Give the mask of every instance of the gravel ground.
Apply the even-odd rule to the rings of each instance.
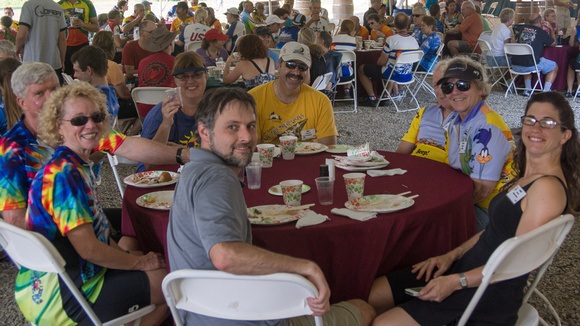
[[[414,111],[397,113],[392,105],[376,108],[359,107],[358,113],[335,114],[336,122],[340,134],[339,143],[346,144],[360,144],[369,141],[374,149],[392,151],[396,150],[401,138],[407,129],[416,112]],[[538,287],[548,298],[552,303],[562,319],[562,325],[580,325],[580,263],[580,252],[576,249],[580,247],[580,228],[577,222]],[[14,280],[16,271],[9,262],[3,261],[0,266],[0,325],[23,325],[25,321],[15,304],[13,296]],[[498,90],[493,92],[487,100],[488,105],[500,114],[512,129],[519,127],[519,119],[523,113],[526,98],[520,96],[510,95],[505,99],[503,93]],[[99,190],[99,194],[103,207],[121,207],[121,201],[110,169],[105,162],[102,175],[103,182]],[[551,326],[556,324],[546,308],[533,296],[531,302]],[[423,105],[434,102],[434,97],[424,94],[419,96],[419,103]],[[122,167],[118,170],[123,177],[132,173],[133,168],[127,167]],[[337,102],[337,109],[352,109],[352,105]],[[579,119],[579,110],[575,108],[577,128]]]

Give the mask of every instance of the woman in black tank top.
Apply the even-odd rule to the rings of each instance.
[[[537,93],[528,101],[522,121],[521,136],[513,158],[514,178],[490,203],[490,222],[485,230],[477,234],[459,247],[447,253],[416,264],[409,269],[391,273],[376,279],[368,301],[379,314],[372,325],[386,325],[395,323],[399,325],[448,325],[458,321],[482,279],[481,271],[494,250],[506,240],[512,237],[526,233],[566,212],[578,213],[580,198],[580,143],[574,121],[574,113],[564,96],[556,92]],[[517,312],[521,304],[527,275],[518,278],[490,285],[470,318],[470,322],[509,325],[513,325],[517,319]],[[424,286],[417,299],[404,294],[404,288]]]

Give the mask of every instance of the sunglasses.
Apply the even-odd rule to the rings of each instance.
[[[309,68],[306,64],[302,63],[299,63],[290,61],[286,61],[285,64],[288,69],[293,70],[297,68],[300,70],[298,71],[304,72],[308,70]]]
[[[553,129],[557,126],[559,125],[563,128],[566,128],[559,123],[549,118],[541,119],[543,120],[538,120],[535,118],[531,116],[522,116],[521,119],[521,123],[525,125],[531,126],[535,126],[536,123],[539,123],[541,128],[546,129]]]
[[[73,118],[69,120],[61,119],[62,121],[66,121],[71,123],[71,125],[76,126],[83,126],[87,124],[89,120],[89,118],[95,123],[100,123],[104,121],[106,117],[106,113],[95,113],[90,116],[91,117],[85,116],[78,116]]]
[[[412,14],[412,17],[420,17],[423,15],[419,14]]]
[[[180,81],[185,82],[189,80],[189,79],[196,80],[201,78],[205,73],[203,70],[203,72],[199,71],[201,72],[195,72],[190,75],[184,74],[176,75],[174,78]]]
[[[441,85],[441,91],[445,94],[451,94],[453,91],[454,86],[456,86],[459,91],[464,92],[469,90],[471,85],[470,86],[470,82],[460,80],[455,83],[447,82],[443,82]]]

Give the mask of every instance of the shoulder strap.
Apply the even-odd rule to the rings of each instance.
[[[263,72],[254,61],[250,59],[249,61],[250,61],[259,72],[261,75]]]
[[[267,57],[267,65],[265,71],[266,72],[268,72],[269,71],[270,59],[271,58]]]

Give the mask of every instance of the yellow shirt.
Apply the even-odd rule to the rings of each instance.
[[[290,135],[298,137],[298,141],[317,142],[319,139],[331,136],[338,136],[334,118],[334,114],[330,100],[324,94],[305,84],[301,84],[300,94],[296,101],[290,104],[286,104],[280,101],[274,92],[273,85],[273,81],[254,88],[248,92],[253,96],[256,102],[257,124],[258,137],[262,142],[279,144],[279,136]]]
[[[180,20],[182,19],[177,18],[173,20],[170,31],[179,31],[180,34],[181,32],[186,25],[194,23],[194,19],[193,18],[188,16],[185,20],[185,21]]]

